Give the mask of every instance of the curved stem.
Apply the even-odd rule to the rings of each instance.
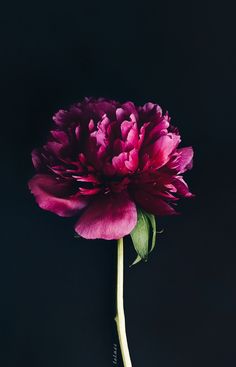
[[[116,299],[117,313],[115,318],[119,340],[120,348],[122,356],[123,362],[124,367],[132,367],[128,346],[127,338],[126,333],[125,319],[124,308],[123,294],[124,272],[124,254],[123,237],[117,241],[117,290]]]

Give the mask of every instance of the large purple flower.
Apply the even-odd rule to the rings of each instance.
[[[181,140],[178,130],[170,125],[170,119],[167,113],[163,114],[160,106],[152,103],[146,103],[143,107],[136,106],[131,102],[121,103],[111,100],[86,98],[82,102],[74,105],[68,110],[61,110],[53,117],[54,123],[48,142],[41,149],[37,149],[32,152],[32,160],[37,173],[29,182],[29,188],[34,195],[38,204],[41,208],[55,213],[60,216],[67,217],[78,215],[79,218],[75,226],[75,231],[84,238],[118,239],[130,233],[137,223],[137,207],[157,216],[177,214],[172,205],[181,197],[188,197],[192,196],[181,174],[192,167],[193,151],[191,147],[177,148]]]

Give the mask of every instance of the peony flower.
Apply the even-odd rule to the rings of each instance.
[[[135,106],[132,102],[120,103],[112,100],[85,98],[82,102],[74,105],[67,110],[59,110],[53,118],[54,123],[48,141],[42,148],[33,150],[32,155],[33,164],[37,173],[29,182],[29,187],[39,206],[44,209],[63,217],[79,216],[75,226],[75,231],[81,236],[88,239],[99,238],[109,240],[122,238],[133,230],[137,223],[137,208],[141,209],[148,213],[158,216],[176,214],[174,207],[179,198],[183,197],[188,198],[192,197],[188,187],[182,176],[184,172],[192,167],[193,151],[191,147],[179,148],[181,140],[178,130],[171,125],[168,113],[163,114],[160,106],[152,103],[147,103],[142,106]]]
[[[88,239],[100,238],[108,240],[117,239],[117,276],[116,299],[117,310],[115,319],[123,363],[124,367],[132,367],[126,333],[123,297],[124,248],[123,237],[130,234],[137,254],[134,264],[142,260],[146,261],[149,253],[153,250],[156,240],[156,216],[177,214],[174,206],[181,197],[192,197],[188,187],[182,176],[184,172],[192,167],[193,152],[192,147],[178,148],[181,140],[178,130],[171,125],[168,113],[163,114],[161,108],[157,104],[147,103],[143,106],[136,106],[131,102],[121,103],[111,100],[86,98],[82,102],[74,105],[67,110],[60,110],[53,118],[54,124],[47,143],[42,148],[33,150],[32,155],[33,164],[37,172],[29,182],[30,189],[40,207],[63,217],[79,216],[74,229],[81,236]],[[152,229],[152,241],[149,247],[150,226]]]

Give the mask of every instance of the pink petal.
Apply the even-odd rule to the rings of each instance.
[[[75,227],[76,232],[81,236],[88,239],[95,239],[97,238],[109,240],[122,238],[130,233],[137,223],[137,213],[135,204],[130,199],[126,191],[118,194],[111,194],[99,196],[89,205],[76,224]]]
[[[163,116],[161,120],[158,123],[150,125],[149,131],[146,138],[145,139],[145,145],[149,144],[154,141],[158,139],[161,135],[165,135],[167,134],[167,130],[169,126],[169,122],[165,115]]]
[[[83,106],[88,113],[89,114],[91,114],[91,111],[93,111],[94,115],[99,118],[100,118],[105,114],[110,115],[108,116],[113,116],[114,113],[116,109],[116,103],[113,103],[113,101],[107,101],[103,99],[97,100],[98,101],[92,100],[88,103],[84,103]]]
[[[77,140],[79,140],[81,132],[81,128],[82,127],[78,126],[75,128],[75,135]]]
[[[129,131],[127,135],[126,142],[127,147],[128,145],[133,147],[137,147],[138,145],[138,137],[139,139],[137,124],[135,123],[133,123],[133,125],[131,129]]]
[[[117,174],[122,175],[128,174],[128,173],[136,171],[136,170],[138,167],[138,151],[137,149],[133,149],[129,152],[123,152],[119,154],[119,155],[112,158],[112,164],[115,169]]]
[[[124,120],[121,124],[120,130],[121,128],[121,134],[124,141],[127,139],[127,136],[129,132],[133,127],[134,126],[134,122],[132,121]],[[136,128],[137,130],[137,127]]]
[[[49,141],[44,147],[45,150],[50,152],[51,153],[56,156],[56,157],[61,155],[61,153],[63,146],[62,144],[54,141]]]
[[[155,169],[157,169],[165,165],[168,161],[170,157],[170,155],[176,148],[180,142],[180,136],[172,133],[167,134],[169,135],[164,135],[160,137],[157,141],[145,149],[145,153],[147,151],[149,155],[150,159],[151,166]]]
[[[92,189],[85,188],[81,188],[83,187],[79,188],[79,192],[83,195],[94,195],[100,192],[101,190],[101,188],[100,187],[90,188]]]
[[[36,170],[38,170],[43,166],[42,161],[41,155],[39,151],[40,150],[34,149],[31,154],[32,158],[32,162]]]
[[[179,153],[178,164],[178,173],[183,173],[187,170],[192,168],[193,151],[192,147],[186,147],[184,148],[178,149],[177,152]]]
[[[145,123],[141,126],[139,136],[138,148],[140,148],[143,143],[143,142],[145,138],[146,131],[148,127],[151,124],[149,123]]]
[[[91,119],[88,125],[89,129],[90,132],[94,131],[95,127],[95,125],[93,119]]]
[[[78,122],[80,120],[81,116],[81,109],[77,106],[73,106],[68,110],[70,111],[62,110],[62,109],[57,112],[53,117],[53,122],[54,120],[55,124],[61,127],[63,126],[67,126],[72,123],[74,122]]]
[[[177,194],[186,198],[190,198],[194,196],[190,191],[187,184],[182,177],[183,176],[176,176],[173,180],[173,184],[175,187],[177,191]]]
[[[134,149],[129,152],[129,156],[128,160],[124,162],[126,167],[127,167],[130,172],[135,172],[138,167],[138,153],[137,149]]]
[[[142,108],[144,112],[147,112],[145,113],[152,111],[155,106],[156,106],[155,104],[151,102],[148,102],[144,104]]]
[[[116,117],[119,122],[122,122],[125,118],[125,111],[121,108],[117,108],[116,111]]]
[[[64,145],[68,144],[68,138],[67,134],[63,131],[56,130],[52,130],[51,133],[52,137],[58,142]]]
[[[87,205],[87,201],[84,197],[76,195],[70,195],[70,184],[66,183],[62,183],[58,181],[54,177],[44,174],[37,174],[29,181],[28,185],[31,192],[35,197],[36,201],[41,208],[45,210],[50,211],[60,216],[64,217],[68,217],[72,216],[76,214]]]
[[[133,102],[129,101],[126,102],[121,105],[122,108],[129,117],[131,114],[135,114],[134,115],[137,120],[138,116],[137,111],[135,106]]]
[[[129,171],[127,167],[125,165],[125,161],[129,160],[128,159],[128,153],[126,152],[122,152],[124,153],[120,153],[119,155],[112,158],[112,164],[113,166],[116,170],[117,174],[127,174]]]
[[[74,175],[73,178],[75,178],[77,181],[86,182],[97,184],[101,183],[100,182],[96,176],[92,174],[88,174],[86,175],[81,176],[79,175]]]
[[[176,212],[170,205],[160,198],[156,196],[150,194],[144,191],[139,190],[141,191],[135,191],[134,195],[135,201],[142,208],[148,213],[151,213],[155,215],[161,215],[159,216],[166,215],[170,215],[177,214]]]

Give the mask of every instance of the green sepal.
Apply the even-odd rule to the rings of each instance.
[[[142,260],[146,262],[148,257],[149,253],[151,253],[155,247],[156,243],[156,237],[158,232],[157,229],[155,216],[153,214],[147,213],[141,209],[138,209],[138,218],[136,226],[130,234],[133,242],[134,247],[137,253],[137,256],[134,262],[129,266],[133,266]],[[150,238],[150,225],[152,228],[152,240],[149,246]]]
[[[145,213],[149,220],[151,224],[152,228],[152,242],[151,247],[149,253],[152,252],[155,247],[156,243],[157,229],[155,216],[152,214],[146,213],[145,211]]]
[[[139,257],[135,260],[134,264],[135,263],[139,262],[142,258],[142,260],[147,261],[147,259],[149,251],[149,227],[150,229],[149,221],[145,213],[140,209],[138,209],[137,216],[138,214],[137,223],[135,227],[130,234],[133,242],[134,247]]]
[[[142,259],[138,254],[136,258],[134,261],[129,267],[133,267],[131,266],[135,265],[141,261],[142,261]]]

